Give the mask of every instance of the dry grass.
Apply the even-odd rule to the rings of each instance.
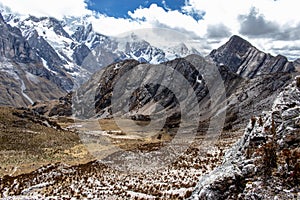
[[[106,136],[107,143],[101,144],[91,141],[83,144],[78,134],[74,131],[67,131],[66,127],[74,125],[74,121],[70,118],[60,118],[50,120],[57,126],[64,129],[49,127],[43,123],[46,119],[41,116],[36,115],[27,110],[3,107],[0,107],[0,157],[1,161],[0,172],[0,177],[6,175],[17,175],[33,171],[42,166],[47,164],[59,162],[74,165],[88,162],[95,159],[94,153],[104,152],[102,158],[115,153],[115,145],[124,150],[131,150],[139,148],[145,150],[160,146],[165,142],[171,141],[172,137],[164,131],[145,133],[136,132],[128,127],[129,132],[123,132],[118,126],[113,119],[102,119],[98,121],[99,125],[94,122],[84,122],[76,121],[76,124],[85,123],[85,128],[93,130],[101,130],[111,133]],[[127,124],[127,119],[122,119],[122,124]]]
[[[0,110],[0,158],[1,162],[0,171],[0,176],[8,174],[15,175],[34,170],[46,164],[60,162],[71,164],[84,163],[89,161],[93,158],[86,149],[84,145],[81,144],[80,139],[76,133],[51,127],[48,127],[47,123],[43,124],[45,119],[26,110],[15,109],[11,108],[1,107]],[[23,115],[25,117],[19,117]]]

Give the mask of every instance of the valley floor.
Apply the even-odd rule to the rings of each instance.
[[[190,196],[201,176],[211,171],[217,166],[221,164],[223,153],[234,142],[241,136],[242,132],[223,133],[218,139],[213,147],[208,146],[208,142],[204,140],[204,136],[198,135],[194,141],[187,150],[169,165],[154,170],[150,170],[143,168],[137,171],[122,171],[108,163],[109,159],[96,161],[87,149],[88,146],[81,144],[78,135],[71,131],[62,130],[53,133],[52,144],[48,147],[42,147],[36,144],[42,144],[44,140],[51,141],[49,138],[41,138],[34,144],[30,144],[22,149],[9,150],[8,146],[5,146],[5,130],[1,128],[1,160],[5,160],[1,167],[2,178],[0,178],[0,197],[8,199],[21,199],[26,196],[26,199],[71,199],[69,198],[80,199],[84,198],[93,199],[183,199]],[[162,146],[171,139],[164,133],[159,141],[157,138],[148,136],[143,138],[137,135],[128,135],[117,131],[106,133],[109,139],[113,141],[113,145],[117,145],[125,150],[137,150],[142,154],[146,154],[150,151],[156,150],[162,147]],[[115,125],[108,120],[102,122],[103,127],[107,129],[115,129]],[[59,142],[54,136],[60,132],[69,138]],[[32,126],[21,131],[23,134],[34,131],[30,129],[37,127]],[[70,127],[70,122],[60,123],[60,127]],[[31,115],[26,111],[14,110],[14,112]],[[32,154],[28,153],[30,149],[34,149],[34,146],[38,146]],[[115,152],[110,155],[111,157],[118,156],[119,152]],[[16,115],[11,115],[12,120],[17,120]],[[98,144],[93,146],[99,148]],[[14,160],[20,163],[13,163]],[[32,122],[32,117],[28,120]],[[154,160],[157,158],[148,158]],[[22,154],[23,151],[27,153]]]

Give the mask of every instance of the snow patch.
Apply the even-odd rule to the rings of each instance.
[[[201,86],[202,84],[202,79],[199,79],[199,75],[198,77],[197,75],[196,80]]]
[[[25,194],[26,194],[33,190],[47,187],[48,186],[53,184],[55,182],[53,181],[49,182],[47,182],[38,184],[25,189],[20,193]]]
[[[140,193],[132,191],[127,191],[128,194],[130,194],[130,196],[134,198],[135,197],[149,199],[155,199],[155,196],[149,195],[142,193]]]
[[[118,63],[116,64],[115,65],[114,70],[116,70],[120,68],[121,67],[119,63]]]
[[[26,94],[23,92],[27,89],[26,88],[25,84],[23,80],[19,79],[21,83],[21,92],[24,97],[32,104],[35,102]]]
[[[26,77],[27,79],[35,84],[38,84],[40,82],[39,77],[28,72],[26,72]]]
[[[42,58],[41,57],[43,64],[43,66],[49,71],[55,74],[56,74],[58,73],[50,69],[47,63],[47,61]]]

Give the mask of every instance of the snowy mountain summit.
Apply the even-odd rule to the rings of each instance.
[[[13,56],[8,55],[9,49],[0,56],[16,68],[28,57],[26,61],[33,64],[30,69],[25,67],[19,74],[30,73],[29,77],[37,76],[37,79],[44,78],[53,86],[50,88],[56,87],[58,91],[53,94],[51,98],[58,98],[63,93],[71,91],[78,87],[87,80],[95,72],[109,64],[128,59],[134,59],[140,62],[155,64],[167,61],[176,58],[185,56],[191,53],[200,54],[197,50],[188,48],[182,43],[179,52],[177,46],[173,47],[169,46],[163,49],[155,46],[133,33],[129,33],[121,37],[116,37],[108,36],[98,33],[94,30],[92,22],[89,21],[87,16],[79,18],[73,17],[64,18],[63,20],[58,20],[52,17],[45,17],[25,16],[9,13],[3,9],[1,15],[1,21],[2,27],[8,27],[1,30],[6,33],[11,32],[8,40],[12,42],[11,47],[17,46],[13,43],[16,33],[18,37],[17,45],[24,44],[25,47],[20,47],[18,54],[23,50],[27,51],[25,56],[20,57],[19,55]],[[37,95],[29,94],[32,89],[39,86],[20,75],[16,75],[24,81],[24,95],[15,104],[21,106],[30,104],[26,95],[34,101],[39,100],[47,100],[49,98],[37,97]],[[11,94],[6,94],[7,98],[2,104],[7,105],[11,104]],[[6,70],[1,70],[6,72],[7,76],[15,80],[10,74],[14,73]],[[17,94],[21,94],[21,84],[16,88]]]

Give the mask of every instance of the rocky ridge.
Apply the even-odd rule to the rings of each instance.
[[[300,179],[300,168],[299,161],[300,157],[299,134],[300,128],[299,124],[300,102],[300,78],[298,75],[293,82],[282,91],[273,104],[271,111],[267,111],[258,116],[251,119],[245,130],[243,137],[225,153],[223,163],[209,174],[202,177],[199,181],[191,199],[288,199],[294,199],[299,198],[300,192],[299,183]]]
[[[79,113],[84,116],[97,116],[103,118],[112,116],[111,103],[113,90],[118,81],[126,74],[128,81],[135,77],[142,77],[146,80],[152,77],[157,77],[152,68],[162,68],[164,66],[181,73],[193,88],[198,99],[202,117],[208,119],[212,114],[209,106],[210,99],[206,80],[202,77],[208,77],[207,74],[200,73],[198,67],[210,68],[210,64],[199,56],[192,55],[185,58],[176,59],[172,61],[165,62],[160,65],[152,65],[142,64],[133,60],[129,60],[113,64],[102,70],[94,74],[91,79],[87,82],[77,91],[75,99],[77,98],[82,100],[79,105],[85,108],[86,113]],[[251,79],[243,78],[232,72],[225,66],[218,67],[226,92],[226,101],[227,117],[225,123],[225,129],[239,129],[244,127],[251,115],[260,113],[265,109],[271,109],[272,103],[281,90],[292,80],[292,73],[278,73],[256,76]],[[161,87],[153,85],[138,85],[138,86],[128,102],[129,108],[127,115],[148,115],[151,113],[154,103],[158,103],[168,110],[168,116],[179,116],[178,113],[180,106],[173,93]],[[161,75],[161,80],[168,80],[167,76]],[[176,85],[176,81],[172,82],[170,79],[169,84]],[[197,58],[197,67],[192,61]],[[93,105],[88,108],[84,105]],[[76,112],[75,106],[73,111]],[[216,82],[213,84],[220,84]],[[155,99],[155,101],[150,100]]]

